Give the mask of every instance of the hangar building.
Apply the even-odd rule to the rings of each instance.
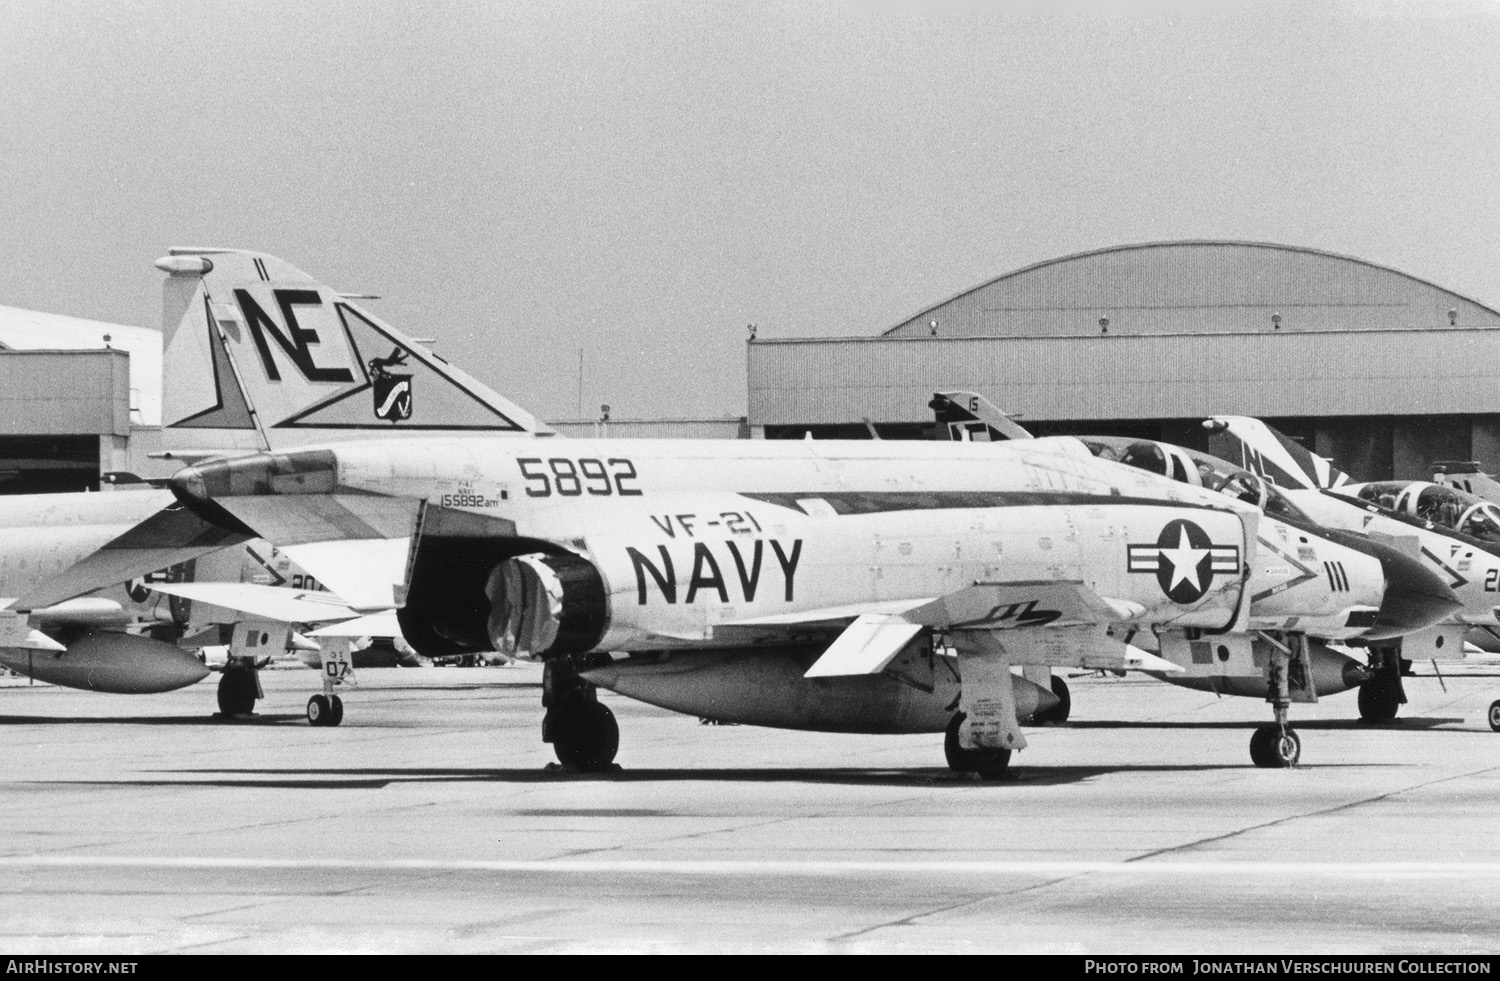
[[[867,420],[885,438],[934,437],[928,402],[936,390],[980,391],[1036,434],[1097,433],[1161,439],[1201,449],[1212,449],[1201,420],[1211,414],[1257,415],[1364,479],[1426,477],[1434,460],[1479,460],[1500,467],[1500,312],[1421,279],[1358,259],[1283,245],[1219,241],[1183,241],[1115,247],[1043,262],[998,277],[907,318],[876,337],[754,340],[748,348],[748,424],[757,436],[867,437]]]

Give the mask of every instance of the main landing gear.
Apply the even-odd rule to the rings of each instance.
[[[340,724],[344,716],[343,704],[339,696],[335,695],[316,694],[310,698],[307,704],[306,713],[310,725],[316,727],[334,727]]]
[[[1490,728],[1494,731],[1500,732],[1500,699],[1490,704],[1487,714],[1487,717]]]
[[[231,657],[226,660],[217,689],[217,702],[221,715],[227,718],[245,717],[253,714],[256,701],[263,696],[259,683],[256,661],[253,657]]]
[[[613,762],[619,746],[619,728],[612,711],[598,700],[596,687],[578,677],[579,670],[592,666],[588,658],[561,657],[546,661],[543,677],[543,741],[552,743],[557,759],[563,766],[582,772],[607,772],[617,768]]]
[[[973,773],[986,780],[1001,778],[1007,770],[1012,754],[1011,749],[997,748],[966,749],[961,746],[958,732],[967,715],[961,712],[954,715],[947,726],[944,744],[945,755],[950,769],[958,773]]]
[[[1384,723],[1392,721],[1396,718],[1400,705],[1407,701],[1401,676],[1401,661],[1399,648],[1385,647],[1371,647],[1369,653],[1369,665],[1373,676],[1361,685],[1358,691],[1358,704],[1361,722]]]

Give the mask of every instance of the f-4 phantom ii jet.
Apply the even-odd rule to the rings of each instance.
[[[1418,557],[1447,583],[1464,605],[1427,630],[1370,646],[1370,661],[1376,676],[1359,690],[1361,717],[1374,721],[1389,721],[1405,701],[1400,662],[1461,655],[1464,632],[1476,628],[1494,633],[1500,618],[1500,506],[1456,487],[1422,481],[1353,482],[1348,475],[1299,446],[1258,419],[1216,415],[1203,425],[1238,441],[1247,463],[1282,485],[1282,493],[1323,525],[1357,530],[1399,545]],[[1489,707],[1490,727],[1500,732],[1500,701]]]
[[[728,721],[822,731],[945,732],[948,761],[957,770],[997,775],[1026,743],[1019,721],[1051,701],[1050,693],[1012,674],[1011,665],[1172,667],[1130,642],[1139,632],[1167,632],[1222,659],[1268,657],[1282,674],[1309,670],[1305,629],[1331,639],[1397,636],[1440,620],[1456,603],[1440,579],[1403,553],[1351,534],[1287,531],[1346,572],[1338,590],[1287,590],[1296,571],[1258,545],[1265,513],[1252,503],[1096,458],[1077,440],[1040,440],[997,447],[905,442],[407,439],[249,455],[186,467],[171,482],[180,500],[207,520],[287,546],[310,542],[412,538],[397,618],[413,647],[488,650],[546,661],[543,734],[563,763],[594,770],[612,765],[620,736],[611,711],[594,697],[595,685],[681,712]],[[1259,766],[1288,766],[1301,750],[1281,699],[1276,722],[1256,731],[1251,756]]]

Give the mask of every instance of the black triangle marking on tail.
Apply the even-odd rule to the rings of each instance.
[[[204,307],[213,368],[216,399],[214,406],[170,424],[169,428],[256,429],[254,411],[244,393],[235,374],[206,294]]]
[[[363,381],[351,388],[332,395],[275,424],[274,428],[525,431],[522,427],[447,373],[437,359],[388,332],[345,303],[334,303]],[[356,396],[375,390],[377,379],[371,375],[372,369],[388,384],[392,378],[406,381],[406,414],[398,417],[380,415],[378,406],[341,405]],[[423,410],[421,422],[411,422],[412,385],[435,389],[423,391],[423,404],[436,408]],[[388,343],[392,354],[378,357],[370,348],[378,344],[383,351]],[[477,408],[485,421],[462,421]],[[393,365],[408,369],[412,374],[395,374],[389,370]],[[316,419],[336,406],[343,407],[330,418]],[[357,335],[368,332],[364,350]],[[446,398],[459,393],[463,399]]]

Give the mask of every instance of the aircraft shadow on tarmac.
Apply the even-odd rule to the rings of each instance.
[[[1353,719],[1306,720],[1292,719],[1290,725],[1297,730],[1374,730],[1379,731],[1426,730],[1448,725],[1462,725],[1467,721],[1465,717],[1402,717],[1390,722],[1374,723]],[[1073,719],[1063,724],[1062,728],[1089,729],[1252,729],[1262,725],[1261,721],[1179,721],[1083,720]]]
[[[533,784],[585,782],[630,783],[802,783],[816,785],[882,786],[902,787],[1047,786],[1075,783],[1115,773],[1216,772],[1256,768],[1247,760],[1217,764],[1133,764],[1081,766],[1014,766],[998,780],[986,781],[940,768],[720,768],[665,769],[624,767],[607,773],[581,773],[552,768],[443,768],[155,770],[163,777],[113,780],[25,781],[50,785],[138,787],[255,787],[271,789],[336,790],[380,789],[401,784],[458,783],[500,783]],[[1319,768],[1349,769],[1414,765],[1401,763],[1314,764]],[[516,811],[521,816],[556,816],[564,811]],[[595,809],[566,810],[584,817],[596,813]]]
[[[11,725],[102,725],[207,726],[274,724],[300,723],[306,726],[306,716],[300,712],[279,714],[257,714],[249,717],[227,718],[217,715],[83,717],[0,715],[0,726]]]

